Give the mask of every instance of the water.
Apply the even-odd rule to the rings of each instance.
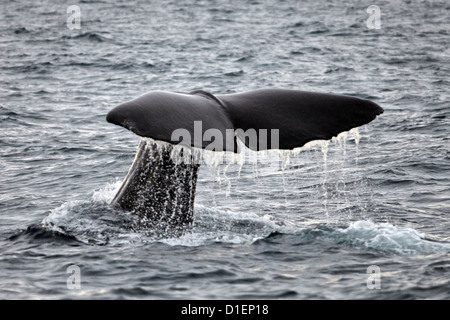
[[[66,1],[9,1],[0,3],[0,171],[0,297],[4,299],[120,298],[143,299],[362,299],[450,299],[450,230],[449,79],[449,3],[444,1],[379,1],[382,29],[372,30],[366,27],[368,1],[227,1],[176,1],[164,3],[141,1],[80,1],[81,30],[67,28]],[[220,94],[270,87],[284,88],[352,95],[373,100],[385,109],[384,114],[352,135],[290,153],[268,154],[257,164],[238,157],[233,165],[221,164],[213,157],[200,170],[195,207],[195,224],[180,237],[159,237],[152,231],[133,228],[134,217],[108,206],[130,166],[140,138],[125,129],[106,123],[105,116],[112,107],[151,90],[186,92],[200,89]],[[81,289],[69,290],[67,268],[73,264],[81,268]],[[380,267],[380,289],[368,289],[369,266]]]

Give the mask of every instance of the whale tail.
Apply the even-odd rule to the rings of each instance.
[[[340,133],[368,123],[384,111],[380,106],[370,101],[353,97],[289,90],[267,89],[244,93],[215,96],[203,91],[196,91],[189,94],[182,94],[158,91],[149,93],[113,108],[106,116],[107,121],[124,127],[142,137],[135,159],[123,184],[112,203],[123,209],[134,212],[142,218],[143,226],[154,225],[175,229],[192,223],[196,181],[199,164],[174,162],[170,157],[173,145],[177,144],[211,150],[237,152],[237,138],[242,140],[248,148],[255,150],[274,149],[291,149],[300,147],[312,140],[330,139]],[[193,138],[179,140],[180,135],[174,135],[175,131]],[[165,144],[158,144],[153,140],[169,142]]]
[[[354,97],[292,90],[272,89],[263,89],[244,93],[215,96],[203,91],[195,91],[190,94],[182,94],[158,91],[148,93],[113,109],[107,115],[107,121],[124,127],[140,136],[168,142],[174,144],[179,144],[218,151],[237,151],[236,137],[240,139],[252,150],[277,149],[291,149],[303,146],[307,142],[320,139],[327,140],[343,132],[370,122],[383,112],[382,108],[372,101]],[[182,130],[191,138],[180,141],[174,133]],[[256,133],[256,138],[252,140],[246,134],[250,129]],[[273,141],[274,135],[278,141]],[[273,135],[274,130],[277,134]]]

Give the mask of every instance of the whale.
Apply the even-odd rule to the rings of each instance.
[[[125,128],[141,137],[134,160],[120,188],[112,201],[111,205],[135,214],[139,218],[141,227],[156,227],[162,230],[180,230],[193,223],[195,192],[200,163],[196,161],[178,161],[173,157],[174,147],[179,146],[192,150],[210,150],[214,152],[240,152],[239,139],[245,147],[257,152],[271,149],[290,150],[304,146],[308,142],[316,140],[329,140],[341,133],[369,123],[385,111],[373,101],[353,96],[288,89],[271,88],[228,94],[214,94],[201,90],[184,93],[165,91],[151,91],[115,107],[106,114],[106,121]]]

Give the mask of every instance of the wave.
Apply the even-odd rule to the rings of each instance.
[[[450,242],[435,240],[428,236],[419,232],[412,228],[395,226],[388,223],[375,223],[371,221],[358,221],[345,228],[334,230],[330,235],[331,238],[345,243],[354,247],[371,249],[380,252],[398,254],[426,254],[450,252]]]
[[[388,223],[377,223],[367,220],[361,220],[353,222],[347,226],[338,226],[327,223],[322,223],[301,229],[291,234],[275,231],[263,239],[257,242],[286,242],[296,247],[314,244],[326,246],[333,248],[337,245],[341,247],[354,249],[365,253],[369,252],[390,255],[425,255],[439,253],[446,253],[450,252],[450,242],[443,241],[434,239],[412,228],[395,226]],[[289,239],[281,240],[288,237]]]
[[[92,32],[86,32],[73,36],[63,36],[63,39],[67,39],[84,40],[101,43],[102,42],[109,42],[113,40],[108,38],[104,36],[103,36],[98,33]]]
[[[60,231],[54,230],[50,230],[41,226],[42,225],[34,224],[27,227],[27,229],[17,232],[8,238],[8,240],[13,241],[17,241],[25,239],[30,242],[36,242],[41,241],[45,242],[49,241],[54,242],[60,242],[65,244],[72,243],[79,244],[83,244],[74,236]]]
[[[14,29],[14,34],[27,34],[31,32],[30,30],[25,27],[19,27]]]
[[[17,72],[32,73],[45,74],[50,73],[51,69],[55,67],[53,63],[49,61],[41,62],[28,61],[24,61],[19,64],[13,65],[8,65],[2,66],[2,69],[9,71]]]
[[[243,69],[238,71],[232,71],[224,73],[225,76],[232,77],[238,77],[243,75],[244,73]]]
[[[0,116],[10,116],[14,117],[19,116],[19,114],[2,105],[0,105]]]

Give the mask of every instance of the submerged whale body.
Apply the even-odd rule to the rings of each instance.
[[[255,151],[269,149],[294,149],[314,140],[327,140],[353,128],[369,123],[382,113],[383,109],[375,103],[368,100],[347,96],[282,89],[263,89],[244,93],[221,95],[213,95],[204,91],[196,91],[186,94],[158,91],[148,93],[114,108],[107,115],[106,120],[111,123],[122,126],[142,137],[135,159],[119,191],[111,203],[139,215],[144,226],[153,225],[168,228],[178,228],[192,223],[196,183],[199,164],[174,161],[171,156],[173,145],[181,144],[187,147],[221,151],[239,152],[237,139],[241,139],[247,147]],[[181,139],[177,132],[187,134],[192,139]],[[156,144],[154,140],[168,142],[167,144]]]

